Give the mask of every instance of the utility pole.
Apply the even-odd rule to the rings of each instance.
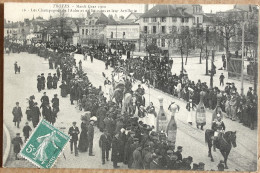
[[[208,75],[208,54],[207,45],[209,41],[208,36],[209,31],[209,27],[207,25],[206,30],[206,75]]]
[[[243,85],[244,81],[244,72],[243,74],[244,66],[244,28],[245,22],[243,22],[242,25],[242,54],[241,69],[241,95],[243,95],[244,91]]]

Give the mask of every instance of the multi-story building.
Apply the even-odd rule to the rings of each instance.
[[[140,38],[140,28],[138,23],[127,23],[124,22],[120,23],[112,25],[107,25],[106,28],[106,34],[107,44],[110,48],[112,44],[113,45],[127,45],[134,44],[135,46],[135,50],[138,51],[140,50],[140,46],[139,48],[140,42],[139,44]]]
[[[80,44],[97,43],[106,43],[106,26],[109,25],[117,24],[117,23],[113,18],[109,18],[104,14],[100,12],[96,13],[93,13],[86,18],[84,24],[80,25],[79,28],[79,42]]]
[[[156,5],[148,11],[141,16],[139,22],[140,26],[141,38],[141,50],[145,50],[146,46],[152,43],[157,45],[160,48],[166,52],[171,51],[173,51],[172,47],[170,50],[171,45],[170,44],[174,41],[170,38],[164,37],[170,34],[174,34],[179,33],[183,30],[186,29],[191,29],[194,25],[194,16],[190,14],[185,11],[185,8],[181,7],[175,7],[171,5]]]
[[[5,22],[4,25],[4,37],[10,38],[17,39],[17,35],[19,30],[19,23],[17,22],[14,23],[14,22],[7,21],[9,22]]]

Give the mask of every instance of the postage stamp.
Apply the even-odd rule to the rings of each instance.
[[[56,160],[59,156],[66,144],[69,140],[69,136],[68,136],[56,128],[46,121],[42,120],[38,125],[38,126],[27,142],[25,146],[23,148],[20,153],[23,157],[30,161],[37,166],[41,168],[51,168],[54,164]]]

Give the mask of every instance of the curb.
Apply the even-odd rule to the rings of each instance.
[[[6,137],[7,141],[6,148],[3,154],[3,165],[2,166],[4,167],[8,158],[10,152],[11,146],[11,139],[9,131],[4,123],[3,122],[3,127],[5,134],[6,132]]]

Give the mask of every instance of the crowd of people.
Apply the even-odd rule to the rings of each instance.
[[[68,45],[64,45],[44,44],[32,47],[40,57],[41,52],[48,52],[49,68],[56,69],[56,74],[49,74],[46,81],[43,73],[37,77],[37,87],[38,91],[45,90],[45,83],[48,89],[57,89],[58,80],[61,82],[60,89],[60,93],[61,97],[65,97],[69,94],[71,105],[77,104],[79,110],[84,112],[81,118],[82,122],[79,129],[74,121],[68,132],[71,137],[70,143],[71,153],[78,157],[80,152],[89,152],[89,156],[95,156],[93,150],[95,124],[102,133],[99,140],[99,146],[102,152],[101,160],[104,165],[111,154],[111,160],[114,168],[118,168],[118,163],[122,163],[133,169],[159,169],[182,170],[204,170],[204,163],[193,163],[192,156],[182,157],[183,146],[177,146],[166,138],[165,133],[159,132],[155,132],[153,128],[141,121],[136,117],[126,112],[122,113],[121,108],[118,104],[106,98],[101,86],[97,88],[93,86],[87,75],[83,70],[81,60],[77,65],[74,56],[75,52],[84,54],[85,60],[88,55],[93,63],[93,57],[104,60],[106,68],[110,65],[111,67],[122,66],[126,69],[128,75],[132,76],[136,79],[153,86],[163,91],[183,99],[188,102],[191,98],[195,104],[199,104],[199,93],[203,90],[207,92],[204,103],[207,108],[214,109],[218,106],[222,108],[233,121],[238,117],[246,125],[250,125],[252,129],[256,120],[256,115],[248,114],[249,106],[240,109],[238,105],[242,100],[236,90],[234,84],[226,87],[225,91],[221,91],[216,87],[212,89],[208,88],[206,83],[190,81],[187,75],[181,73],[179,76],[171,74],[172,62],[165,59],[161,60],[155,57],[151,58],[145,57],[144,59],[138,58],[133,58],[124,60],[120,58],[122,54],[112,53],[110,48],[107,53],[102,51],[97,47],[91,47],[86,49],[81,47],[72,48]],[[34,100],[34,96],[30,96],[28,109],[26,112],[28,121],[32,121],[35,128],[38,123],[41,115],[40,110],[42,107],[42,117],[54,125],[59,109],[59,100],[55,94],[52,100],[52,108],[50,105],[49,99],[45,92],[41,99],[42,104],[39,108]],[[257,99],[251,91],[245,96],[246,104],[257,104]],[[15,154],[18,151],[17,146],[21,144],[20,140],[14,140]],[[219,170],[224,170],[224,165],[221,161],[218,166]],[[222,95],[221,102],[217,103],[217,95]],[[235,102],[237,109],[233,110],[233,102]],[[18,122],[22,121],[18,117]],[[17,134],[17,139],[21,137]],[[27,135],[23,135],[28,139]],[[31,129],[27,128],[27,131]]]

